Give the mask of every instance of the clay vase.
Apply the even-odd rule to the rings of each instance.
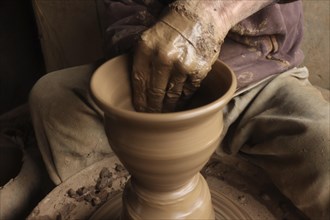
[[[223,118],[222,109],[232,97],[236,88],[236,83],[234,74],[226,65],[219,61],[215,63],[212,70],[184,111],[169,113],[142,113],[134,111],[131,100],[131,93],[130,76],[132,65],[130,56],[122,55],[107,62],[97,69],[91,80],[91,92],[97,103],[104,112],[105,116],[105,128],[110,146],[132,176],[125,187],[122,198],[122,204],[121,219],[215,219],[209,188],[205,180],[199,172],[206,163],[219,144],[223,125]]]

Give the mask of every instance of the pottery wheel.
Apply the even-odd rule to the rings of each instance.
[[[228,197],[223,193],[218,190],[216,186],[220,181],[216,179],[212,179],[211,186],[209,182],[209,185],[211,193],[213,206],[215,211],[216,220],[246,219],[247,220],[253,219],[243,208],[238,205],[236,201],[234,201],[229,197]],[[108,219],[120,219],[119,216],[121,209],[122,193],[118,193],[97,210],[89,220]]]
[[[261,219],[265,220],[272,219],[300,219],[297,211],[276,189],[267,178],[258,170],[234,158],[228,158],[222,157],[219,161],[219,158],[211,159],[202,172],[209,185],[216,214],[217,219]],[[61,219],[65,220],[82,219],[88,219],[92,216],[100,215],[108,210],[111,205],[115,217],[120,214],[121,204],[121,193],[127,179],[127,175],[119,176],[121,175],[114,176],[114,180],[111,188],[107,187],[105,192],[107,196],[105,202],[98,204],[94,204],[87,195],[77,198],[73,198],[68,195],[70,189],[77,190],[83,187],[87,188],[94,187],[97,183],[101,170],[107,167],[112,173],[118,173],[118,169],[117,165],[121,164],[115,156],[111,156],[83,170],[52,190],[38,205],[27,218],[28,220],[35,219]]]

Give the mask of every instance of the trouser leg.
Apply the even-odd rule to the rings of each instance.
[[[289,198],[300,210],[313,219],[329,219],[329,155],[329,104],[315,88],[311,86],[306,77],[307,69],[297,69],[279,76],[268,83],[259,86],[235,98],[228,106],[226,114],[228,122],[236,120],[229,128],[223,143],[226,150],[232,153],[237,153],[258,166],[264,169],[283,194]]]
[[[89,91],[89,83],[91,75],[95,69],[95,65],[86,65],[66,69],[50,73],[39,80],[33,88],[31,92],[29,101],[33,123],[38,144],[50,176],[55,183],[59,184],[82,169],[103,158],[111,152],[103,127],[103,114],[93,101]]]

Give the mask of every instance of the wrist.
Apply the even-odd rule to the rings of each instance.
[[[192,19],[198,20],[204,23],[214,24],[216,33],[217,31],[222,38],[223,33],[227,33],[230,29],[232,27],[241,21],[268,5],[274,3],[279,0],[248,0],[250,1],[242,0],[199,0],[201,1],[193,0],[178,0],[173,3],[169,5],[170,9],[176,11],[183,16]]]
[[[163,17],[159,20],[174,30],[189,42],[189,44],[193,46],[197,53],[203,57],[207,60],[214,62],[218,56],[220,51],[220,47],[223,42],[225,36],[229,30],[221,32],[215,32],[214,24],[209,22],[205,19],[201,19],[197,14],[188,13],[184,14],[170,7]]]
[[[168,14],[177,14],[173,17],[181,17],[179,19],[187,20],[189,24],[190,23],[195,24],[193,23],[198,23],[200,26],[205,28],[204,32],[209,32],[215,40],[221,43],[230,29],[231,25],[226,16],[224,12],[220,14],[215,11],[217,4],[218,0],[205,0],[201,1],[191,0],[178,0],[173,3],[169,5],[169,10]],[[184,26],[186,21],[181,21]]]
[[[205,8],[209,16],[212,16],[215,21],[220,20],[224,20],[226,24],[226,27],[229,27],[229,29],[241,21],[252,15],[258,11],[272,3],[275,3],[279,0],[248,0],[250,1],[242,0],[204,0],[199,2],[199,8]]]

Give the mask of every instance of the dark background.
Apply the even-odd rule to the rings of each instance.
[[[36,23],[34,17],[31,1],[25,0],[0,0],[0,115],[5,112],[10,110],[17,106],[26,102],[28,97],[29,92],[36,80],[45,73],[41,49],[38,37],[38,33]]]

